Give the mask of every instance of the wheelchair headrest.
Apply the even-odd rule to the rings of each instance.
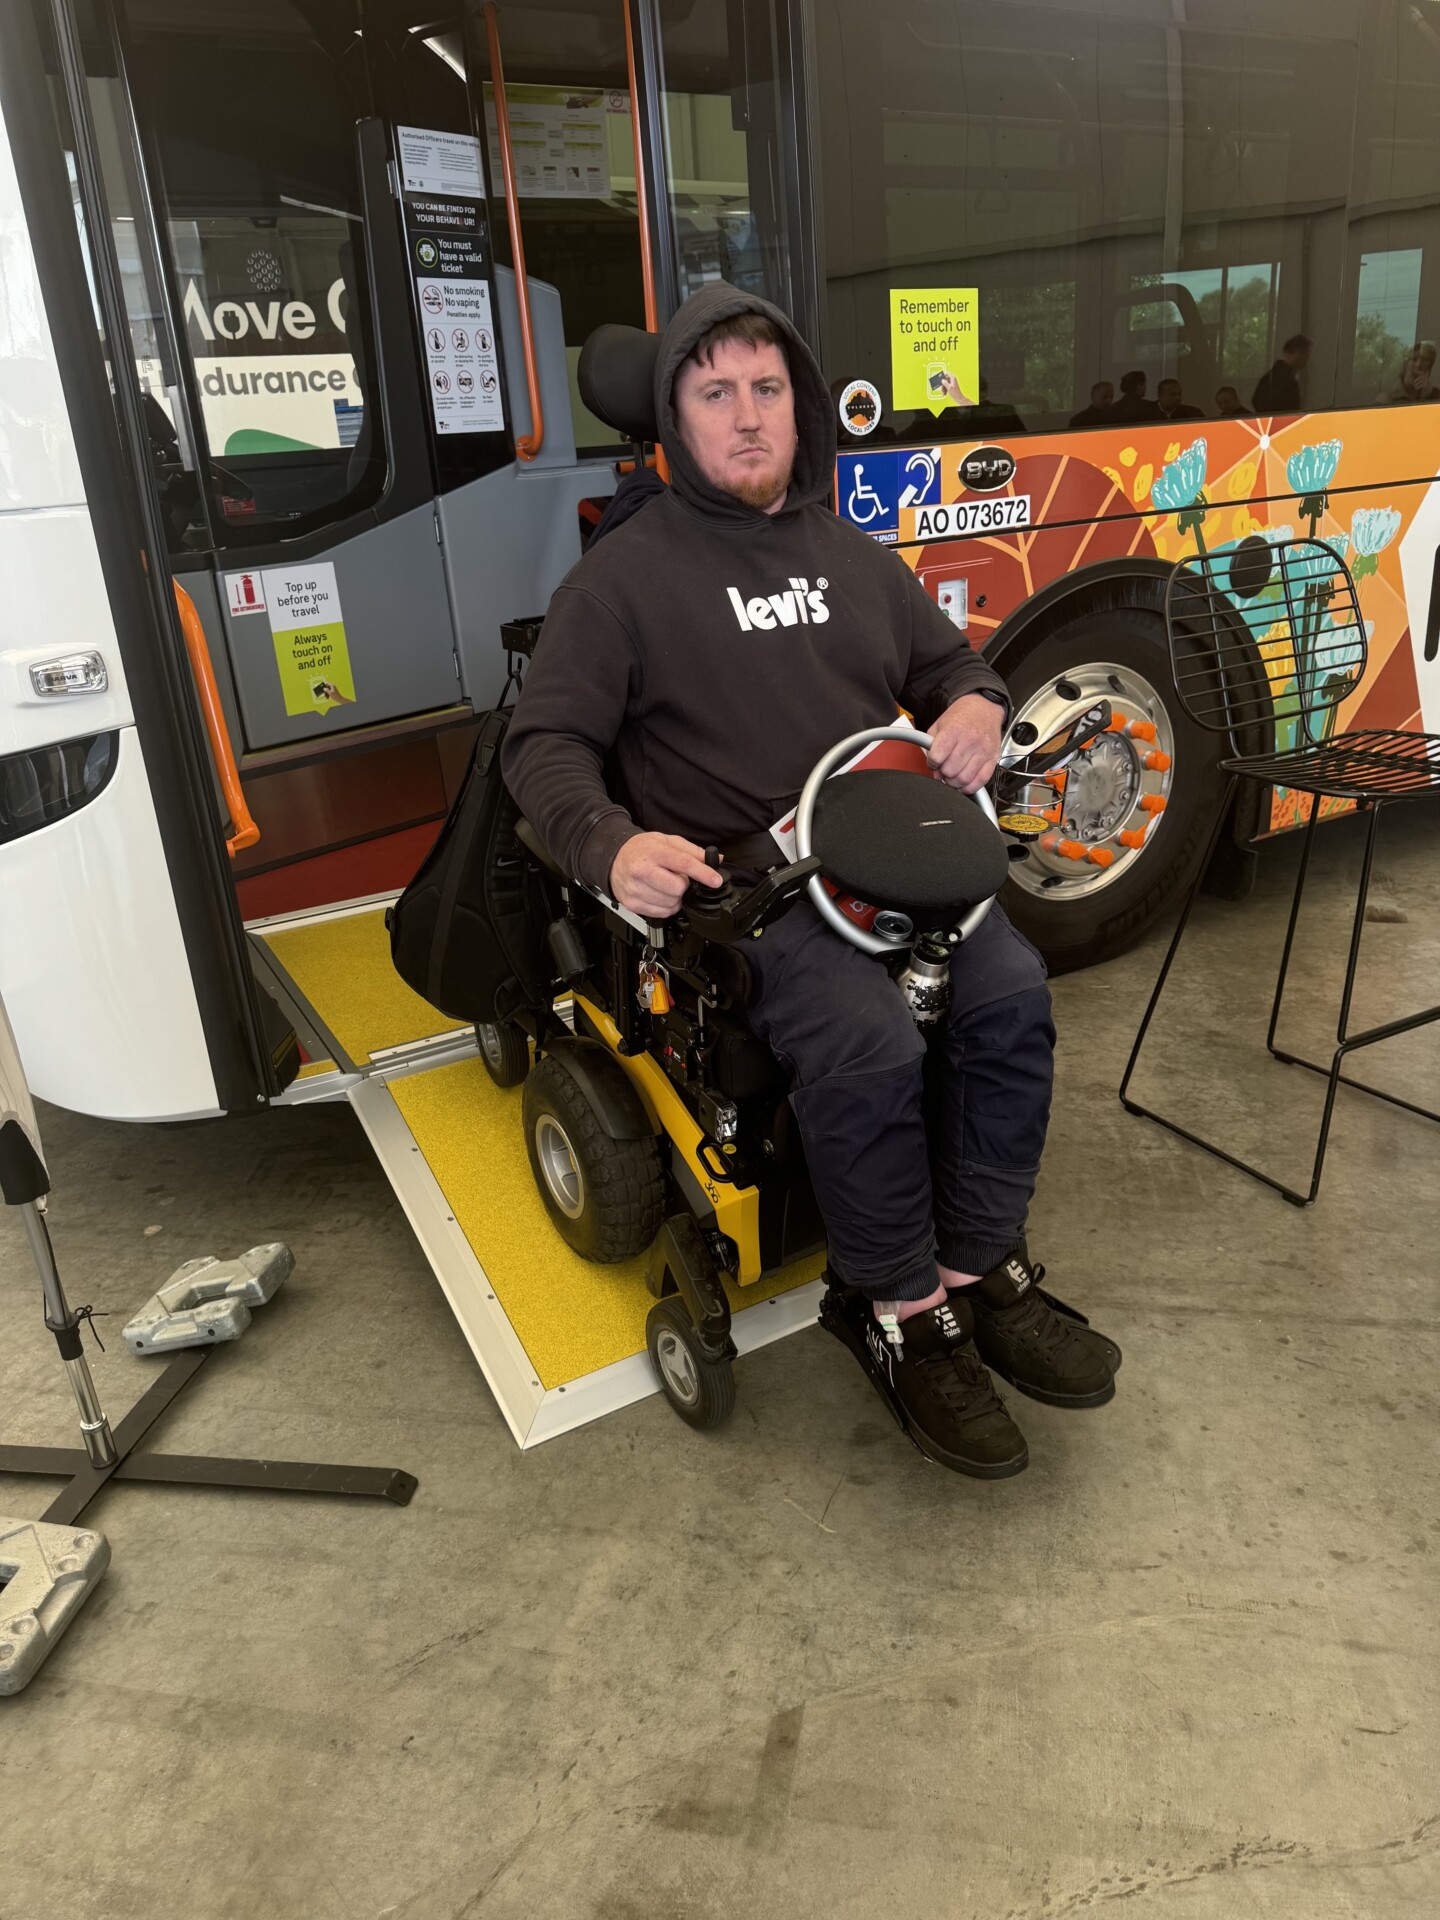
[[[632,441],[655,442],[658,438],[654,404],[654,379],[661,337],[630,326],[609,322],[592,331],[582,347],[577,366],[577,383],[582,401],[589,410]]]
[[[970,797],[916,772],[892,769],[864,769],[826,781],[817,798],[811,841],[827,878],[866,903],[948,918],[998,892],[1008,875],[1008,851],[1001,835]]]

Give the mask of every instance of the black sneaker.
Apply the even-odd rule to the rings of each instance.
[[[820,1322],[853,1352],[899,1423],[920,1451],[935,1462],[972,1477],[995,1479],[1019,1474],[1028,1464],[1028,1447],[992,1385],[972,1338],[971,1316],[965,1302],[951,1299],[902,1322],[902,1345],[888,1342],[865,1295],[830,1282],[820,1307]]]
[[[1115,1396],[1114,1375],[1122,1361],[1119,1347],[1041,1287],[1045,1268],[1031,1266],[1023,1249],[1011,1254],[976,1284],[950,1292],[952,1302],[962,1297],[972,1305],[976,1346],[986,1365],[1027,1395],[1048,1404],[1083,1409],[1102,1405]]]

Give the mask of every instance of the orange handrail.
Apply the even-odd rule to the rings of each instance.
[[[248,809],[222,708],[203,626],[191,597],[178,581],[173,582],[183,633],[214,761],[234,833],[225,841],[230,857],[256,844],[262,835]]]
[[[496,6],[487,2],[483,8],[486,23],[493,97],[522,338],[531,421],[531,433],[515,438],[516,458],[529,462],[537,457],[543,444],[544,426],[521,230]]]
[[[646,328],[651,333],[658,333],[658,309],[655,291],[652,248],[643,160],[643,145],[639,119],[637,77],[630,0],[622,0],[624,18],[627,70],[631,117],[641,259],[642,282]],[[669,470],[663,449],[657,443],[656,466],[660,478],[668,484]]]
[[[643,160],[643,148],[639,119],[636,62],[629,0],[623,0],[627,71],[632,127],[645,320],[647,332],[658,332],[658,313],[654,283],[653,261]]]

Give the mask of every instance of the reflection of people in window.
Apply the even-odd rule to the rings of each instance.
[[[1155,421],[1161,417],[1157,404],[1146,397],[1147,377],[1143,370],[1133,370],[1123,375],[1120,382],[1121,397],[1112,410],[1111,421],[1116,424]]]
[[[1215,396],[1217,412],[1220,417],[1249,417],[1249,410],[1243,406],[1237,389],[1232,385],[1225,385],[1218,389]]]
[[[1157,390],[1157,403],[1160,416],[1167,420],[1179,420],[1200,419],[1204,417],[1202,409],[1184,403],[1181,383],[1177,378],[1167,377],[1159,382]]]
[[[1416,343],[1402,364],[1397,384],[1385,396],[1392,403],[1428,402],[1440,399],[1440,389],[1432,382],[1436,358],[1435,342],[1423,341]]]
[[[1091,387],[1089,405],[1071,417],[1069,424],[1073,428],[1085,428],[1106,425],[1113,416],[1115,393],[1113,382],[1103,379]]]
[[[945,424],[949,427],[954,426],[963,434],[987,435],[1025,433],[1027,429],[1013,407],[1004,401],[990,401],[988,379],[982,375],[978,379],[979,401],[973,404],[965,404],[962,392],[952,375],[946,373],[945,391],[953,400],[952,407],[946,410]]]
[[[1280,356],[1258,382],[1252,397],[1252,405],[1256,414],[1274,414],[1300,411],[1302,406],[1300,376],[1308,365],[1312,343],[1304,334],[1296,334],[1285,342]]]

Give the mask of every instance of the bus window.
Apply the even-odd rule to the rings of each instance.
[[[1418,335],[1423,249],[1405,248],[1386,252],[1364,253],[1360,256],[1351,373],[1356,389],[1378,399],[1388,398],[1398,370]]]
[[[1184,392],[1208,393],[1215,384],[1215,366],[1205,321],[1187,276],[1139,276],[1130,293],[1118,293],[1110,336],[1110,365],[1146,373],[1149,396],[1153,397],[1161,380],[1167,377],[1179,378]]]
[[[795,103],[784,81],[773,8],[745,0],[701,0],[662,18],[663,91],[667,175],[676,260],[678,297],[681,301],[710,281],[722,280],[775,302],[803,328],[808,323],[795,266],[803,239],[787,209],[785,184]]]
[[[369,109],[356,0],[338,0],[321,16],[293,0],[273,0],[260,12],[202,0],[179,10],[161,0],[117,0],[116,10],[139,132],[152,177],[158,233],[199,409],[195,455],[209,477],[212,533],[221,547],[305,532],[340,519],[379,497],[387,464],[378,410],[366,407],[371,350],[354,122]],[[174,398],[162,369],[149,387],[157,434]]]
[[[583,407],[574,378],[580,350],[591,331],[606,321],[645,325],[633,130],[621,0],[568,0],[555,9],[499,8],[511,137],[529,273],[560,289],[576,443],[580,453],[615,452],[617,435]],[[751,195],[755,153],[764,148],[759,175],[771,188],[778,172],[768,157],[779,145],[774,91],[757,68],[740,9],[730,0],[699,0],[662,29],[665,153],[678,299],[719,277],[790,306],[790,268],[783,223]],[[499,158],[492,87],[483,88],[493,200],[498,204]],[[497,252],[506,257],[504,225],[496,221]],[[749,9],[768,23],[769,8]]]
[[[622,0],[564,0],[561,5],[539,9],[504,3],[498,9],[509,123],[528,275],[557,287],[561,300],[575,442],[580,453],[615,452],[621,444],[614,430],[583,408],[575,378],[580,349],[592,330],[607,321],[644,326],[640,246]],[[492,86],[487,78],[482,86],[496,258],[511,265]],[[483,64],[486,42],[483,25],[474,25],[469,43]]]
[[[352,224],[339,214],[317,208],[283,213],[230,214],[170,219],[169,233],[210,447],[218,462],[249,456],[352,448],[356,443],[365,405],[345,327],[349,296],[343,264],[352,248]],[[293,503],[272,495],[271,511],[317,503],[314,463],[292,480]],[[322,465],[334,485],[342,465],[333,459]]]
[[[1354,405],[1436,399],[1440,389],[1434,375],[1436,342],[1440,337],[1440,147],[1434,132],[1440,121],[1440,15],[1435,7],[1410,5],[1406,0],[1377,0],[1366,8],[1348,219],[1349,333],[1339,358],[1342,398]]]
[[[1314,339],[1306,403],[1334,400],[1343,271],[1342,239],[1364,18],[1373,9],[1305,6],[1298,0],[1189,0],[1078,0],[1072,5],[995,0],[814,0],[827,357],[833,375],[874,379],[892,400],[881,435],[934,438],[1065,427],[1099,384],[1143,372],[1152,403],[1160,378],[1179,379],[1185,405],[1213,415],[1218,384],[1236,385],[1247,400],[1286,337],[1303,330]],[[935,391],[893,400],[891,293],[912,293],[922,320],[953,294],[978,354],[956,354],[965,379],[936,362]]]

